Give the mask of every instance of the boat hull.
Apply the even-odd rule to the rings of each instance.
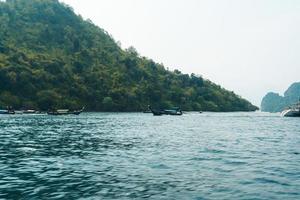
[[[83,107],[81,110],[69,111],[71,110],[66,109],[60,110],[48,111],[47,114],[50,115],[60,116],[61,115],[78,115],[82,113],[84,109]]]
[[[25,110],[21,113],[24,114],[36,114],[38,112],[34,110]]]
[[[284,117],[300,117],[300,110],[288,109],[289,110],[285,110],[280,114]]]
[[[169,115],[175,115],[179,116],[183,114],[181,110],[181,109],[178,108],[173,110],[156,110],[151,108],[151,106],[149,106],[149,110],[152,112],[154,116]]]
[[[8,114],[12,115],[10,114],[15,114],[15,111],[1,110],[0,109],[0,114],[10,115]]]
[[[165,115],[179,115],[179,116],[183,114],[181,110],[166,110],[164,111],[163,111]]]
[[[61,115],[77,115],[81,114],[81,111],[76,111],[72,112],[63,113],[57,112],[47,112],[48,115],[60,116]]]

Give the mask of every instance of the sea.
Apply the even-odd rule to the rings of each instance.
[[[216,199],[279,200],[300,199],[300,118],[285,118],[277,114],[271,114],[259,112],[211,113],[188,112],[181,116],[155,116],[151,114],[137,113],[84,113],[78,116],[16,115],[0,115],[0,199],[107,199],[180,199],[203,200]]]

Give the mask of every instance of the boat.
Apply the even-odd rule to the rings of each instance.
[[[281,116],[286,117],[300,117],[300,99],[299,102],[287,108],[281,112]]]
[[[153,112],[149,109],[149,105],[147,109],[142,112],[144,113],[151,113]]]
[[[152,111],[150,110],[147,110],[143,111],[143,113],[152,113]]]
[[[151,109],[152,114],[155,116],[160,116],[164,114],[164,112],[163,111]]]
[[[178,107],[174,108],[168,110],[164,110],[164,114],[167,115],[182,115],[183,114],[180,108]]]
[[[143,111],[143,113],[147,114],[148,113],[152,113],[152,111]]]
[[[51,110],[46,113],[49,115],[78,115],[82,113],[84,109],[84,107],[80,110],[74,110],[74,111],[67,109],[65,109]]]
[[[170,109],[159,110],[155,109],[154,109],[150,106],[148,106],[149,110],[153,113],[154,116],[169,115],[182,115],[183,113],[179,107],[174,108]]]
[[[15,111],[7,110],[0,110],[0,114],[15,114]]]
[[[11,107],[7,107],[7,109],[5,110],[0,110],[0,114],[15,114],[15,112],[13,108]]]
[[[25,114],[36,114],[39,113],[35,110],[23,110],[22,113]]]

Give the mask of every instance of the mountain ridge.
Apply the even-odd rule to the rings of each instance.
[[[284,108],[289,106],[295,103],[300,100],[300,82],[296,82],[292,84],[291,85],[286,91],[285,91],[283,96],[279,95],[281,94],[271,92],[267,93],[263,98],[261,104],[261,110],[265,112],[281,112]]]

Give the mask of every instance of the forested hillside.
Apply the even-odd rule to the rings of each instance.
[[[83,106],[92,111],[139,111],[144,109],[149,105],[166,108],[178,106],[185,110],[224,111],[252,111],[258,109],[252,104],[233,93],[224,89],[200,76],[183,74],[177,70],[173,72],[166,70],[162,64],[157,64],[153,60],[140,56],[133,47],[125,50],[120,48],[114,40],[107,32],[93,24],[92,22],[74,14],[73,9],[55,0],[8,0],[0,3],[0,107],[11,106],[17,108],[32,108],[44,110],[51,108],[78,108]]]

